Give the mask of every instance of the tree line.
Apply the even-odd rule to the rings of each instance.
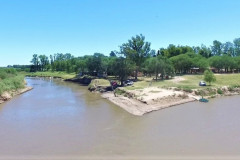
[[[65,71],[69,73],[73,72],[87,74],[94,76],[104,74],[117,76],[121,82],[123,81],[130,75],[134,76],[136,80],[140,72],[146,75],[154,75],[158,79],[160,74],[161,79],[174,74],[182,74],[198,72],[203,72],[211,67],[216,72],[238,72],[240,69],[240,38],[236,38],[231,42],[222,43],[216,40],[213,42],[212,46],[208,47],[204,45],[191,47],[189,46],[178,46],[171,44],[165,48],[161,48],[156,51],[151,48],[151,43],[146,41],[144,36],[140,34],[133,37],[119,47],[119,51],[113,51],[107,56],[101,53],[95,53],[92,55],[88,55],[77,57],[75,57],[69,53],[63,54],[64,53],[59,53],[48,56],[34,54],[31,61],[32,65],[30,71]]]

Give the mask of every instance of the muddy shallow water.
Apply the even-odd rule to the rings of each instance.
[[[25,156],[40,157],[54,157],[70,159],[70,157],[136,157],[140,158],[153,157],[159,157],[208,156],[231,156],[235,157],[240,155],[240,96],[224,97],[213,99],[208,103],[193,102],[149,113],[143,116],[136,116],[132,115],[103,98],[98,94],[89,92],[85,86],[59,80],[54,80],[39,78],[27,78],[28,85],[33,86],[33,90],[14,98],[10,101],[0,105],[0,158],[4,159],[9,158],[18,159]]]

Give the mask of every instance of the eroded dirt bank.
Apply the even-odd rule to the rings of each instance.
[[[26,88],[19,89],[15,91],[13,91],[3,92],[0,96],[0,104],[5,102],[11,99],[15,96],[26,92],[32,89],[33,89],[33,87],[27,86],[24,87]]]

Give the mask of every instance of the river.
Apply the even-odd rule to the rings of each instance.
[[[33,90],[18,96],[0,106],[0,159],[18,159],[22,157],[32,159],[42,157],[63,158],[67,159],[85,157],[103,157],[107,158],[118,157],[133,157],[147,159],[165,157],[193,157],[232,156],[234,157],[240,155],[240,96],[224,97],[212,99],[207,103],[193,102],[149,113],[143,116],[135,116],[130,114],[119,107],[113,104],[96,93],[90,93],[85,86],[59,80],[55,80],[40,78],[27,78],[28,85],[33,86]]]

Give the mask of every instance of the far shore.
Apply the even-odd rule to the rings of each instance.
[[[134,85],[125,87],[120,87],[115,90],[116,96],[114,94],[109,84],[109,79],[100,79],[78,78],[62,78],[67,76],[61,73],[61,77],[57,77],[67,81],[69,81],[77,83],[88,83],[91,82],[89,85],[89,90],[95,92],[101,92],[101,96],[107,99],[113,103],[134,115],[141,116],[145,114],[150,112],[167,108],[190,102],[197,101],[203,97],[208,99],[211,98],[223,96],[240,95],[240,85],[234,81],[239,78],[240,74],[234,74],[226,75],[228,74],[217,75],[217,82],[210,86],[203,87],[199,87],[198,82],[204,77],[201,75],[195,75],[177,76],[172,79],[163,81],[159,81],[155,82],[148,78],[135,82]],[[39,74],[33,76],[46,77],[50,77],[51,75],[39,73]],[[54,79],[57,76],[52,76]],[[84,81],[82,80],[87,80],[87,82]]]
[[[34,87],[26,86],[24,88],[13,91],[7,91],[6,93],[6,91],[1,94],[0,97],[0,104],[4,103],[4,102],[8,101],[14,97],[14,96],[19,95],[28,91],[32,90],[33,88]]]

